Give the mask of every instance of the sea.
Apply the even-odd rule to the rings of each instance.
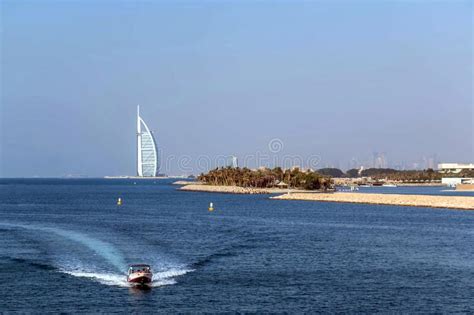
[[[0,312],[43,313],[290,313],[474,313],[474,211],[376,205],[278,200],[270,200],[268,195],[238,195],[178,191],[172,180],[102,179],[0,179]],[[155,275],[152,287],[146,290],[128,287],[126,280],[127,265],[146,262],[152,266]],[[468,192],[460,193],[441,187],[362,188],[363,192],[404,193],[474,196]],[[214,203],[214,211],[208,211],[209,202]],[[123,205],[117,205],[117,198],[122,198]]]

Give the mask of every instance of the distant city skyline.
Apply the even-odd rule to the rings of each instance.
[[[372,156],[372,160],[365,158],[359,159],[355,157],[348,161],[345,167],[342,167],[342,169],[346,169],[359,168],[362,166],[365,168],[391,168],[399,170],[418,169],[436,169],[437,165],[440,161],[435,154],[429,155],[425,155],[417,157],[416,156],[409,160],[393,160],[384,152],[373,152]]]
[[[473,95],[473,5],[471,1],[422,2],[418,1],[258,2],[198,2],[20,1],[6,0],[1,3],[1,27],[0,177],[56,177],[70,174],[97,177],[109,175],[135,175],[137,167],[135,113],[137,103],[146,109],[146,121],[156,137],[161,172],[169,174],[199,174],[205,167],[226,166],[234,155],[240,166],[257,167],[276,163],[318,168],[333,166],[344,170],[354,167],[384,166],[396,168],[426,168],[441,162],[474,162]],[[275,151],[269,145],[275,138],[280,148]]]

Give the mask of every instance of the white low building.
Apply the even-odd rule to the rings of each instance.
[[[474,180],[473,178],[469,178],[451,177],[446,177],[442,178],[442,184],[444,184],[448,186],[453,187],[459,184],[472,184]]]
[[[441,163],[439,164],[438,165],[438,171],[441,173],[459,173],[464,170],[474,170],[474,164],[472,163],[467,164],[453,163]]]

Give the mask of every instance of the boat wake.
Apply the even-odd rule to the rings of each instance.
[[[137,257],[135,252],[134,258],[128,257],[128,260],[123,256],[121,251],[111,244],[86,234],[74,231],[43,226],[6,223],[0,222],[0,226],[13,229],[22,229],[41,232],[41,236],[53,235],[61,237],[51,239],[45,238],[44,241],[48,243],[48,257],[53,260],[51,268],[70,275],[77,277],[90,279],[106,285],[125,287],[130,286],[126,280],[126,275],[127,261],[144,260]],[[154,272],[152,286],[156,287],[175,284],[176,282],[175,278],[195,270],[177,262],[173,262],[166,258],[167,257],[159,256],[147,257]],[[70,246],[70,242],[83,246]],[[67,243],[62,243],[63,239]],[[64,251],[67,247],[68,251]]]
[[[87,278],[98,282],[105,285],[123,287],[130,287],[130,284],[126,280],[126,274],[118,274],[100,273],[80,271],[74,271],[60,270],[63,272],[70,275],[77,277],[83,278]],[[174,278],[184,275],[189,272],[195,271],[192,269],[170,269],[165,271],[155,272],[153,278],[152,287],[157,287],[176,284],[176,280]]]

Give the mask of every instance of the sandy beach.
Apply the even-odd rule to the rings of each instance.
[[[328,193],[291,189],[288,195],[288,189],[270,188],[247,188],[235,186],[222,186],[206,185],[199,183],[187,183],[178,189],[185,191],[194,191],[220,193],[243,194],[280,194],[269,198],[274,199],[334,202],[355,203],[376,204],[423,207],[474,210],[474,197],[456,196],[409,195],[405,194],[384,194],[362,193],[348,193],[344,192]]]
[[[446,208],[470,210],[474,210],[474,197],[454,196],[411,195],[393,194],[351,193],[292,193],[271,197],[272,199],[295,200],[321,201],[328,202],[360,203],[371,204],[378,204],[404,206],[431,207],[432,208]]]

